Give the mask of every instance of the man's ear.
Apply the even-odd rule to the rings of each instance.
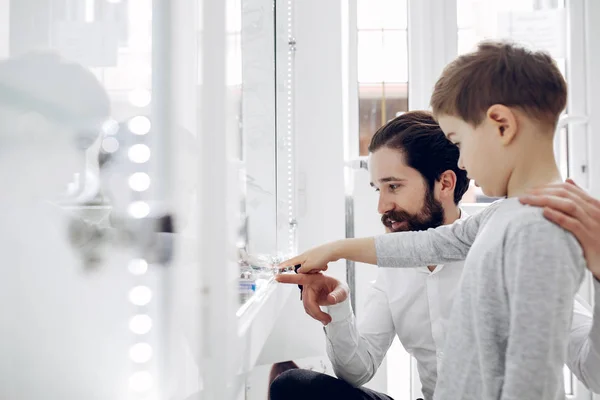
[[[438,180],[436,185],[438,188],[438,200],[441,201],[447,198],[454,200],[454,192],[456,187],[457,179],[455,172],[451,170],[447,170],[441,174]]]
[[[518,131],[518,122],[515,113],[510,108],[500,104],[493,105],[487,110],[486,117],[488,121],[494,128],[494,130],[497,134],[503,145],[509,145],[515,138]]]

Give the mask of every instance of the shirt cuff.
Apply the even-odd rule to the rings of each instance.
[[[349,296],[348,298],[340,303],[330,306],[326,306],[326,311],[331,317],[333,322],[337,322],[345,320],[351,317],[353,313],[352,314],[352,309]]]

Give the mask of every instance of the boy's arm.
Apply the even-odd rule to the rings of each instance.
[[[562,371],[565,361],[565,353],[572,316],[573,300],[581,282],[585,268],[585,263],[581,249],[574,237],[547,221],[534,221],[507,232],[505,248],[504,275],[510,311],[509,333],[506,356],[506,365],[501,399],[513,399],[517,398],[536,399],[550,398],[562,388]]]
[[[477,214],[457,221],[452,224],[442,226],[424,231],[391,233],[375,237],[376,255],[376,264],[381,267],[397,267],[406,268],[440,264],[464,260],[466,257],[483,221],[494,210],[493,205]]]
[[[464,260],[476,236],[482,221],[492,213],[497,205],[493,204],[477,214],[437,228],[419,232],[408,232],[390,233],[374,237],[342,240],[326,244],[312,249],[280,264],[280,268],[301,264],[303,266],[297,271],[304,274],[313,271],[327,270],[327,263],[343,259],[386,267],[416,267],[443,263]]]

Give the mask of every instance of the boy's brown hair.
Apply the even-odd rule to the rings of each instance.
[[[447,65],[435,86],[430,102],[435,116],[448,115],[458,117],[476,127],[482,122],[489,107],[495,104],[499,104],[520,109],[543,124],[555,128],[560,113],[566,108],[567,94],[567,85],[555,62],[547,53],[529,50],[511,43],[486,41],[479,44],[477,50],[459,57]]]

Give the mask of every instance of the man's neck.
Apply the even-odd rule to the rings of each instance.
[[[535,144],[536,150],[520,157],[509,178],[507,189],[507,197],[517,197],[526,194],[527,191],[534,188],[556,182],[562,181],[560,172],[555,160],[552,140],[548,139],[542,139]]]
[[[461,215],[461,211],[458,205],[453,204],[452,206],[448,207],[444,207],[444,219],[443,223],[444,225],[448,225],[453,223],[459,219],[460,219]]]
[[[452,205],[452,206],[444,208],[444,220],[443,225],[449,225],[460,219],[461,215],[461,211],[459,207],[456,205]],[[436,269],[436,265],[431,265],[433,266],[428,266],[429,271],[432,272]]]

